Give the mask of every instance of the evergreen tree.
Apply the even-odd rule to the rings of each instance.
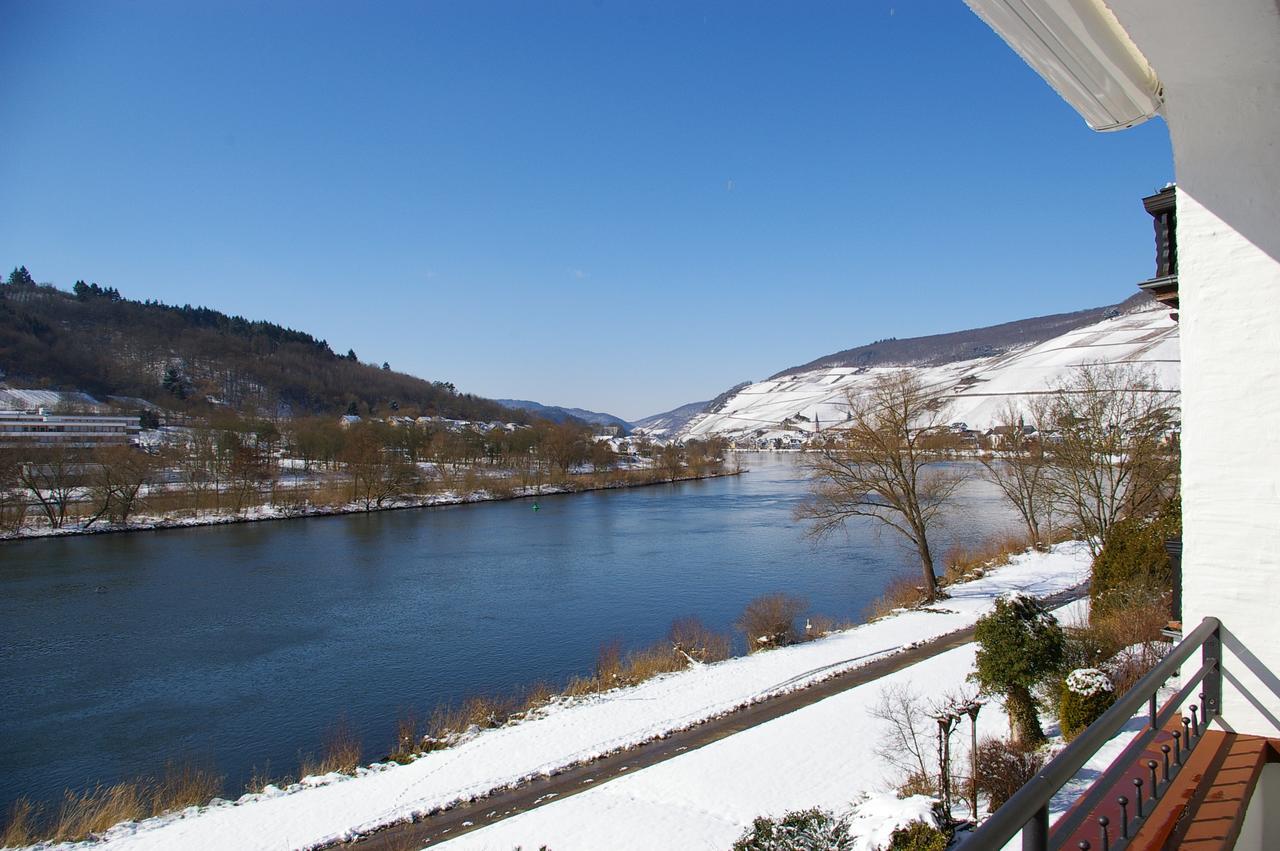
[[[1035,747],[1044,741],[1031,689],[1061,668],[1065,651],[1065,637],[1057,621],[1030,596],[1017,595],[998,599],[994,611],[979,619],[975,627],[975,639],[978,643],[975,678],[984,691],[1003,695],[1015,741],[1025,746]]]
[[[162,387],[169,393],[179,399],[187,399],[187,393],[186,383],[178,369],[173,366],[167,369],[162,382]]]
[[[14,269],[10,275],[8,282],[10,286],[35,287],[35,281],[24,265]]]

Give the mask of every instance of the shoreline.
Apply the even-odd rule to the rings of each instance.
[[[87,528],[77,527],[25,529],[15,533],[0,533],[0,543],[96,535],[167,531],[202,527],[349,515],[509,501],[550,496],[635,488],[736,476],[750,471],[743,469],[632,483],[627,482],[577,487],[557,485],[537,486],[536,492],[514,493],[510,495],[495,495],[483,489],[462,496],[449,492],[407,500],[401,499],[382,506],[366,508],[354,503],[326,506],[307,506],[301,509],[279,509],[270,505],[255,506],[243,514],[214,514],[198,517],[176,519],[166,517],[119,525],[104,524]]]
[[[813,641],[665,673],[642,682],[579,696],[559,695],[526,715],[491,728],[474,728],[447,747],[418,753],[406,762],[381,761],[361,764],[352,771],[331,771],[245,793],[119,823],[84,840],[72,840],[62,847],[127,848],[213,847],[230,832],[253,839],[253,848],[275,848],[283,832],[293,840],[289,847],[332,848],[372,835],[470,804],[490,811],[496,794],[521,792],[531,782],[554,782],[556,776],[577,770],[592,772],[600,760],[620,756],[621,772],[630,769],[635,748],[668,740],[696,727],[778,698],[803,703],[805,690],[830,688],[864,668],[894,664],[900,655],[969,629],[998,596],[1011,590],[1051,597],[1073,593],[1088,576],[1088,556],[1078,544],[1070,543],[1045,553],[1027,551],[978,578],[960,583],[968,593],[954,596],[946,608],[904,609],[889,617],[839,630]],[[473,811],[454,810],[452,818],[484,823]]]

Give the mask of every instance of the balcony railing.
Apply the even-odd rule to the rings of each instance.
[[[1040,851],[1061,847],[1116,784],[1118,772],[1132,772],[1133,798],[1121,794],[1116,800],[1121,814],[1115,825],[1106,815],[1097,818],[1097,844],[1082,841],[1077,848],[1123,851],[1177,775],[1221,706],[1221,654],[1220,621],[1207,617],[1158,664],[978,828],[964,845],[977,851],[1002,848],[1021,830],[1023,851]],[[1052,797],[1085,766],[1089,759],[1119,732],[1146,703],[1148,724],[1106,771],[1049,834],[1049,807]],[[1134,759],[1149,747],[1163,728],[1176,718],[1190,697],[1198,694],[1199,704],[1185,707],[1190,716],[1179,719],[1183,730],[1172,730],[1173,745],[1161,744],[1162,759],[1136,765]],[[1157,705],[1157,692],[1199,648],[1202,667],[1184,681],[1179,691],[1161,709]]]

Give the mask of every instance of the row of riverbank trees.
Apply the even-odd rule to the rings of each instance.
[[[1036,398],[1026,414],[1011,407],[1004,414],[999,444],[982,461],[982,475],[995,484],[1022,518],[1031,542],[1045,543],[1055,516],[1082,534],[1095,554],[1111,528],[1126,517],[1144,517],[1158,511],[1177,491],[1178,453],[1176,440],[1169,440],[1174,415],[1170,393],[1159,388],[1150,374],[1134,366],[1095,364],[1079,367],[1070,377]],[[810,497],[797,509],[797,518],[808,522],[810,533],[821,538],[855,518],[871,518],[909,542],[919,556],[924,599],[936,599],[935,555],[930,540],[956,490],[975,467],[947,462],[945,402],[914,373],[906,370],[882,375],[866,393],[848,395],[849,420],[800,461],[810,479]],[[1038,429],[1024,427],[1030,420]]]
[[[609,442],[595,439],[588,427],[541,421],[515,428],[364,421],[344,427],[331,417],[276,422],[247,420],[224,414],[214,421],[170,432],[168,441],[149,448],[110,446],[88,449],[64,447],[0,450],[0,527],[15,532],[33,511],[45,524],[58,529],[73,521],[87,527],[101,521],[123,524],[141,510],[165,514],[200,512],[239,513],[264,503],[286,509],[352,503],[370,511],[398,498],[450,491],[464,494],[482,490],[502,496],[550,485],[573,487],[669,480],[721,472],[726,448],[723,441],[691,442],[683,446],[658,446],[643,440],[634,441],[633,452],[620,456]]]

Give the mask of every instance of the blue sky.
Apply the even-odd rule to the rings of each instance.
[[[26,264],[38,280],[68,288],[78,278],[116,287],[128,297],[205,305],[310,331],[338,350],[487,396],[527,398],[638,418],[875,338],[932,333],[1117,302],[1153,271],[1151,225],[1138,200],[1173,179],[1167,130],[1160,120],[1118,134],[1096,134],[958,0],[814,3],[457,3],[0,2],[0,268]]]

